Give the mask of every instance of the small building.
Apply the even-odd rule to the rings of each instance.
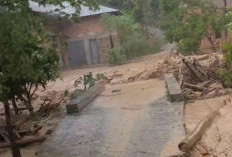
[[[95,10],[90,10],[90,8],[82,5],[78,21],[75,21],[69,18],[64,18],[62,14],[71,15],[75,13],[76,9],[72,7],[67,3],[63,3],[64,7],[61,11],[60,7],[52,5],[41,5],[38,3],[33,1],[29,1],[30,9],[36,14],[42,15],[45,19],[46,23],[45,25],[46,29],[54,38],[60,50],[61,65],[64,67],[78,67],[86,65],[97,64],[103,64],[108,63],[107,51],[113,48],[118,42],[117,37],[117,33],[111,33],[104,29],[100,22],[100,18],[102,14],[107,14],[118,15],[121,13],[116,9],[110,8],[103,6],[99,6],[99,9]],[[57,8],[60,10],[59,12],[56,12]]]

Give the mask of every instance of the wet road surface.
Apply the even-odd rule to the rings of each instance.
[[[172,139],[175,134],[183,133],[181,122],[182,114],[182,107],[178,105],[174,105],[167,101],[164,81],[158,80],[148,80],[150,81],[133,82],[135,83],[107,86],[107,87],[105,92],[79,114],[70,116],[65,116],[61,121],[59,125],[52,135],[42,144],[38,154],[39,157],[159,157],[163,151],[168,142]],[[112,93],[113,89],[120,92]]]

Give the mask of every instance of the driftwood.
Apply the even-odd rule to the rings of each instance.
[[[196,127],[189,136],[188,136],[179,143],[178,148],[183,152],[187,152],[200,140],[202,136],[205,132],[211,125],[218,115],[219,117],[220,115],[220,111],[218,110],[222,107],[218,107],[215,111],[209,113]]]
[[[30,144],[38,142],[42,142],[47,138],[45,136],[41,136],[39,137],[35,137],[27,138],[19,140],[16,141],[16,145],[20,146],[24,146]],[[9,143],[0,143],[0,148],[6,148],[11,147],[11,144]]]
[[[205,56],[196,57],[197,60],[200,61],[201,61],[209,59],[209,55],[203,55]]]
[[[128,81],[132,82],[135,81],[136,77],[137,78],[145,72],[147,71],[145,70],[143,70],[143,71],[139,73],[134,76],[128,78]]]
[[[189,83],[185,83],[182,85],[186,88],[193,89],[191,90],[198,91],[204,91],[206,88],[203,87],[198,85],[194,85]]]
[[[183,56],[182,60],[183,62],[186,66],[191,72],[192,73],[198,78],[196,79],[198,79],[203,82],[207,81],[207,77],[204,75],[206,74],[204,74],[197,68],[185,58]]]

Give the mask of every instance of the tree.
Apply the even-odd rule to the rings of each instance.
[[[135,17],[138,22],[140,22],[143,28],[146,33],[147,37],[148,35],[148,28],[149,24],[153,23],[154,19],[154,13],[151,6],[152,2],[153,1],[148,0],[144,1],[145,0],[136,0],[135,3],[136,1],[135,13]]]
[[[44,29],[43,24],[40,19],[33,14],[30,10],[28,0],[0,0],[0,19],[1,23],[0,28],[0,101],[4,104],[7,128],[12,149],[12,157],[21,157],[20,151],[16,143],[11,120],[11,105],[18,113],[17,100],[21,100],[32,113],[33,110],[31,100],[33,95],[39,86],[41,86],[45,88],[48,81],[52,81],[56,79],[58,75],[59,64],[58,63],[59,58],[56,49],[54,49]],[[75,14],[71,15],[67,15],[64,17],[73,18],[77,18],[79,14],[81,5],[83,4],[92,8],[96,8],[96,3],[92,0],[67,0],[69,4],[77,9]],[[40,0],[41,5],[52,4],[60,6],[60,10],[55,10],[61,14],[62,14],[63,0]]]
[[[223,66],[218,69],[219,78],[220,78],[224,87],[232,87],[232,46],[231,42],[227,41],[222,43],[222,50],[224,53],[224,62]],[[225,17],[227,25],[225,26],[226,28],[226,37],[227,35],[227,29],[229,34],[232,34],[232,11],[229,9],[225,11],[225,9],[224,8],[225,14],[226,12]],[[225,1],[225,5],[226,7],[226,3]]]
[[[211,43],[213,51],[217,51],[216,50],[214,43],[212,39],[213,36],[220,37],[221,33],[225,30],[226,20],[224,17],[224,13],[218,13],[216,7],[212,4],[204,1],[198,0],[191,1],[193,0],[171,0],[173,1],[165,0],[160,0],[160,6],[161,14],[163,19],[162,26],[166,39],[170,42],[177,42],[179,51],[184,54],[188,54],[192,52],[197,52],[200,46],[201,40],[206,37],[209,41]]]
[[[117,33],[120,44],[120,46],[115,48],[113,51],[110,51],[110,56],[109,56],[111,64],[112,63],[116,63],[133,58],[134,57],[143,55],[150,51],[150,46],[141,28],[134,18],[133,14],[125,14],[121,16],[116,16],[108,15],[102,16],[101,21],[104,27],[109,30],[112,31],[116,31]]]

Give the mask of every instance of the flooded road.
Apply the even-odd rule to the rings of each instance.
[[[159,157],[161,153],[167,144],[172,138],[174,132],[182,133],[182,127],[180,123],[182,116],[181,112],[183,111],[180,105],[174,105],[167,101],[166,97],[164,81],[158,80],[148,80],[150,81],[133,82],[135,83],[112,85],[108,85],[105,91],[91,104],[78,115],[67,116],[63,119],[61,121],[55,132],[42,144],[38,154],[39,157]]]

